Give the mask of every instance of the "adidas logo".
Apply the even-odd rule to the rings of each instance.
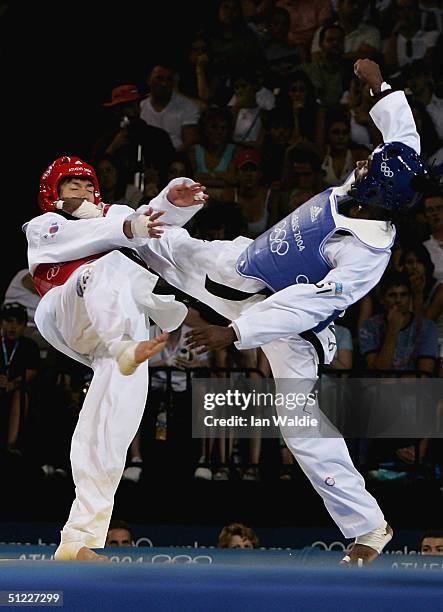
[[[311,206],[310,211],[311,218],[311,222],[315,222],[322,211],[322,208],[317,206]]]

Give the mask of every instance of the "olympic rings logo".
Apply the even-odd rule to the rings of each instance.
[[[46,276],[47,276],[47,280],[49,281],[53,279],[57,276],[60,271],[60,266],[57,265],[50,268],[49,269]]]
[[[282,256],[286,255],[289,249],[289,241],[285,240],[287,233],[285,229],[286,221],[284,220],[280,226],[275,227],[272,231],[270,235],[270,249],[272,253],[277,253],[277,255]]]
[[[385,161],[383,161],[380,166],[380,170],[381,170],[385,177],[392,178],[394,175],[394,173],[389,167]]]

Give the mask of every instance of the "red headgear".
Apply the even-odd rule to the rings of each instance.
[[[61,180],[68,177],[74,177],[87,178],[93,183],[94,189],[94,203],[98,206],[101,202],[101,198],[98,180],[94,168],[77,157],[71,156],[64,156],[55,160],[45,171],[41,177],[38,198],[38,203],[43,212],[51,212],[56,210],[54,203],[59,199],[58,188]]]

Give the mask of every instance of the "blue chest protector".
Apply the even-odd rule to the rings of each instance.
[[[327,189],[306,202],[274,226],[255,239],[237,260],[237,271],[240,275],[263,281],[274,293],[294,284],[305,283],[314,284],[320,282],[331,270],[322,253],[322,243],[335,231],[336,225],[331,212],[330,196],[332,189]],[[336,310],[332,315],[315,327],[312,331],[319,332],[340,315],[341,311]]]

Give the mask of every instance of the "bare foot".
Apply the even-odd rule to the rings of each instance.
[[[167,332],[163,332],[160,336],[152,340],[148,340],[137,342],[130,342],[129,344],[119,356],[117,362],[121,373],[126,376],[133,374],[139,365],[163,349],[169,334]]]
[[[379,555],[378,551],[371,547],[363,544],[359,544],[355,543],[341,562],[340,565],[358,565],[356,566],[366,565],[374,561]],[[388,524],[386,527],[386,535],[390,536],[388,541],[392,538],[393,530]]]
[[[92,550],[86,547],[82,547],[78,552],[76,556],[76,560],[81,561],[90,561],[109,562],[109,558],[104,555],[100,555],[96,553]]]

